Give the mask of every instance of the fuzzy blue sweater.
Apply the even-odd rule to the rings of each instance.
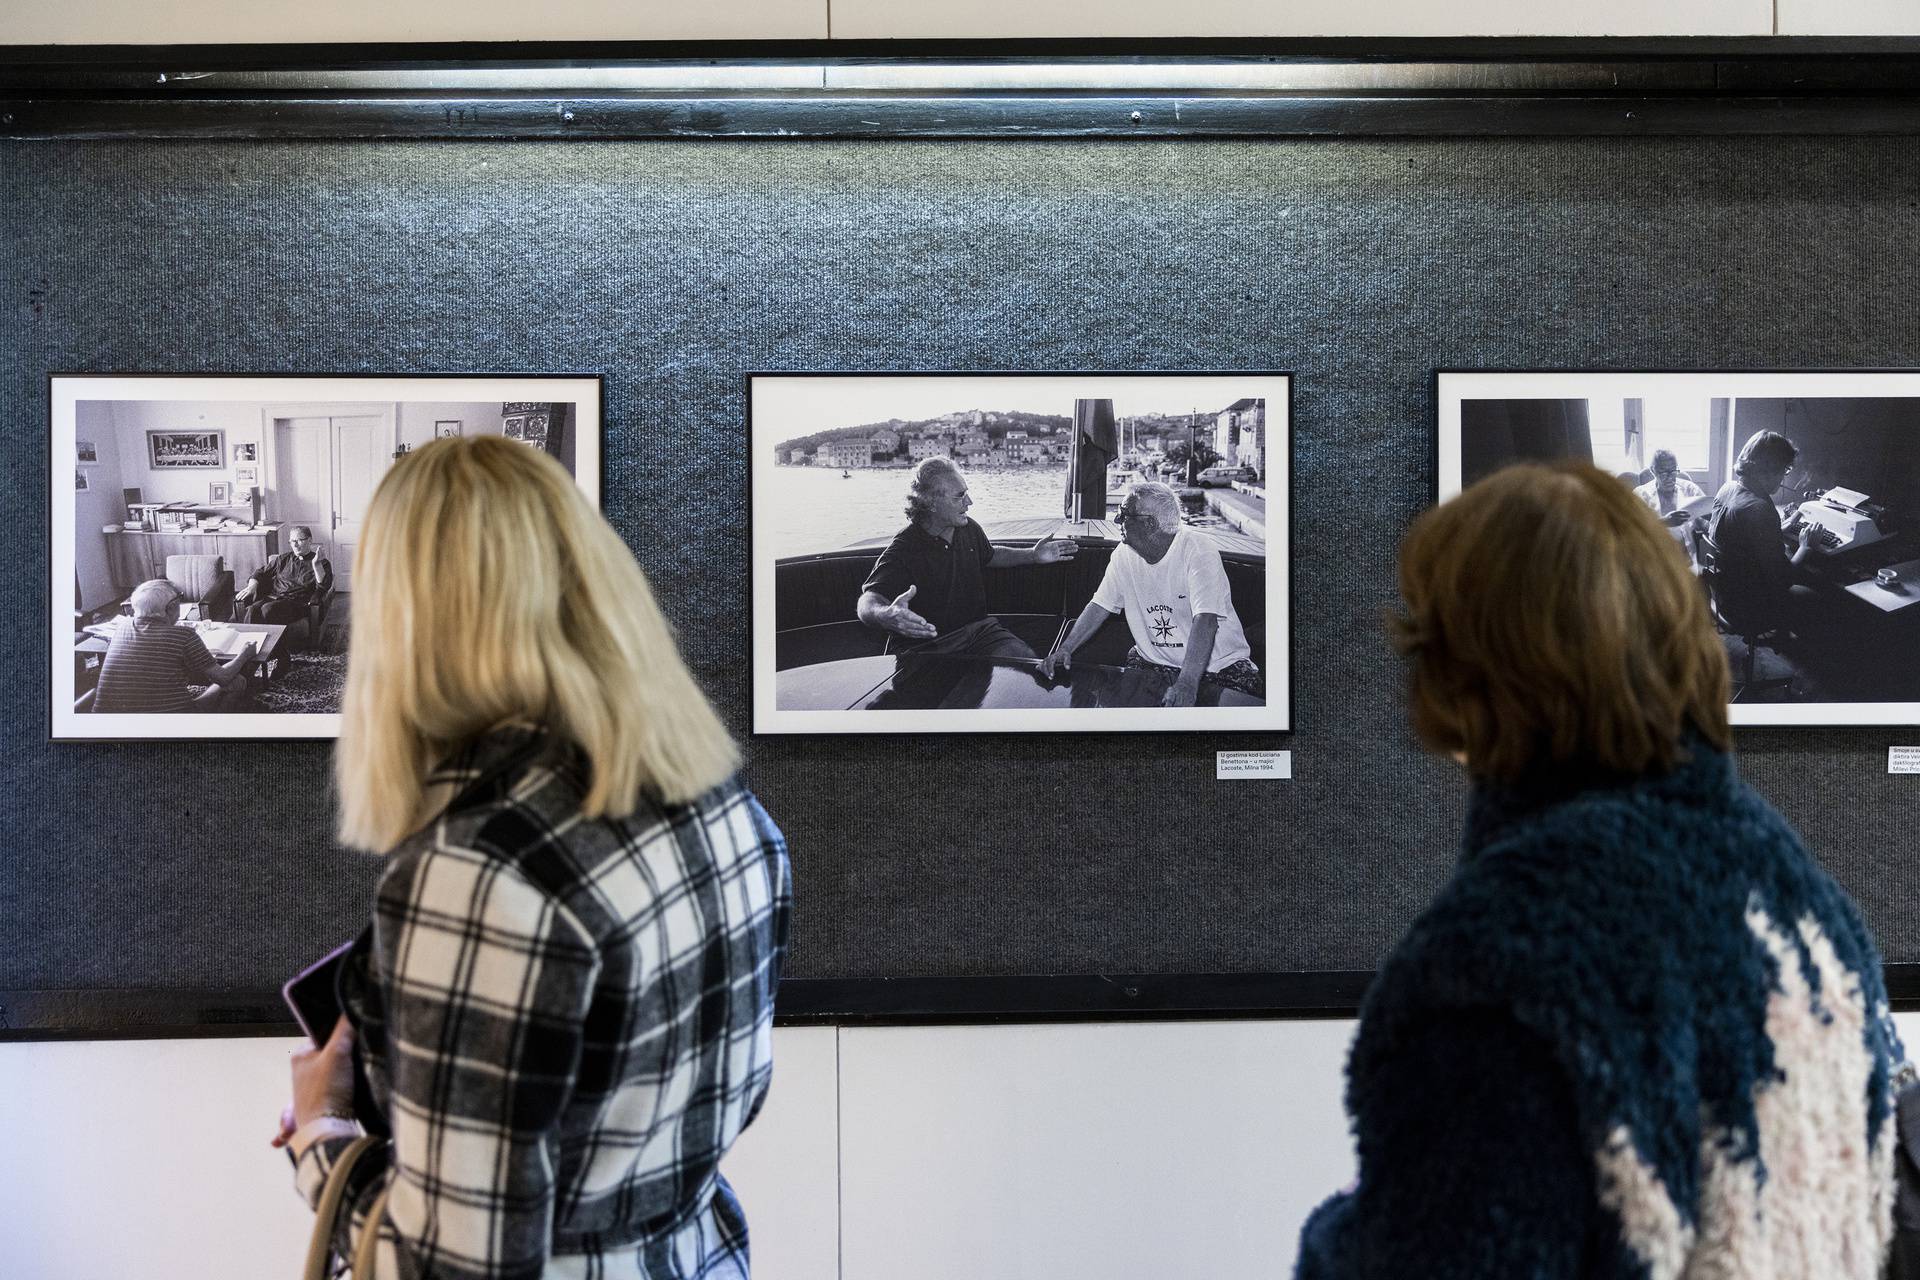
[[[1699,743],[1674,772],[1621,783],[1546,775],[1519,786],[1476,788],[1457,872],[1386,963],[1369,993],[1349,1065],[1348,1105],[1359,1148],[1360,1182],[1316,1209],[1303,1231],[1298,1280],[1602,1277],[1676,1279],[1873,1280],[1889,1237],[1894,1143],[1890,1073],[1901,1052],[1887,1015],[1878,954],[1852,902],[1813,861],[1784,819],[1738,779],[1728,756]]]

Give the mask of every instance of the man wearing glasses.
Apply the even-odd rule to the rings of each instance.
[[[1058,668],[1070,667],[1073,652],[1093,637],[1110,616],[1124,612],[1134,641],[1126,665],[1160,671],[1170,678],[1161,705],[1173,707],[1194,707],[1203,677],[1264,700],[1264,677],[1253,660],[1244,629],[1233,606],[1229,582],[1218,547],[1205,534],[1181,525],[1179,497],[1165,484],[1147,482],[1134,486],[1115,518],[1123,525],[1123,545],[1116,548],[1098,588],[1060,645],[1042,661],[1041,672],[1050,679]]]
[[[295,525],[289,528],[290,550],[273,556],[235,596],[235,603],[243,609],[239,621],[250,623],[291,623],[303,617],[310,600],[325,594],[332,582],[333,571],[329,561],[318,550],[309,526]]]
[[[1676,455],[1662,448],[1654,453],[1651,467],[1653,479],[1635,488],[1635,495],[1668,524],[1683,524],[1693,513],[1688,507],[1707,498],[1703,490],[1679,472]]]
[[[133,615],[116,630],[103,660],[92,710],[100,714],[135,714],[233,711],[244,699],[248,684],[243,672],[254,661],[255,647],[251,642],[225,664],[218,662],[193,628],[176,625],[172,617],[179,595],[165,578],[140,583],[129,599]]]
[[[1751,438],[1742,449],[1734,468],[1735,480],[1717,495],[1707,534],[1717,549],[1720,584],[1716,591],[1729,620],[1739,628],[1756,631],[1784,627],[1802,633],[1818,618],[1819,598],[1812,588],[1795,580],[1797,568],[1811,555],[1815,525],[1802,521],[1797,531],[1797,545],[1790,554],[1785,548],[1779,511],[1772,500],[1798,455],[1798,449],[1786,436],[1767,430]]]

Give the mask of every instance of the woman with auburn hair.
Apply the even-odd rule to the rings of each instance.
[[[313,1204],[355,1137],[355,1052],[364,1078],[360,1118],[392,1133],[346,1171],[333,1244],[343,1257],[375,1229],[379,1276],[746,1277],[746,1223],[717,1165],[763,1101],[770,1080],[771,1012],[789,925],[789,873],[782,835],[736,778],[737,749],[679,658],[669,627],[631,554],[555,460],[501,437],[437,440],[398,460],[372,497],[353,573],[351,654],[336,767],[342,842],[387,854],[371,925],[349,952],[337,983],[346,1011],[326,1045],[295,1056],[293,1106],[281,1126],[301,1190]]]
[[[1313,1213],[1302,1233],[1300,1278],[1772,1277],[1776,1280],[1872,1280],[1891,1234],[1894,1064],[1899,1057],[1874,944],[1849,898],[1819,869],[1785,821],[1736,776],[1730,755],[1725,658],[1681,549],[1633,492],[1587,464],[1508,467],[1421,517],[1402,544],[1397,644],[1411,662],[1412,723],[1426,746],[1462,761],[1471,784],[1462,854],[1452,877],[1384,964],[1368,994],[1347,1070],[1360,1178]]]

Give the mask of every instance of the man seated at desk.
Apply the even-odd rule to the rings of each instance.
[[[1797,447],[1786,436],[1767,430],[1748,440],[1734,466],[1735,479],[1716,496],[1707,533],[1717,552],[1717,598],[1734,627],[1754,631],[1785,629],[1804,633],[1817,614],[1818,597],[1811,587],[1794,581],[1794,570],[1812,554],[1813,525],[1802,523],[1794,552],[1787,552],[1780,517],[1772,499],[1798,455]]]
[[[101,714],[130,714],[233,711],[243,702],[248,684],[243,672],[256,656],[252,642],[225,664],[218,662],[194,629],[174,624],[172,614],[179,595],[167,580],[157,578],[138,585],[129,599],[134,615],[115,630],[101,667],[92,710]]]
[[[862,623],[891,633],[918,655],[941,653],[1032,659],[1036,656],[1027,644],[987,614],[983,569],[1052,563],[1073,557],[1079,549],[1075,541],[1048,536],[1029,548],[995,546],[967,512],[972,504],[964,479],[950,459],[931,456],[915,469],[905,508],[910,523],[891,540],[864,583],[855,611]]]
[[[239,622],[290,624],[303,617],[309,604],[332,587],[333,571],[329,561],[319,553],[308,525],[294,525],[289,528],[290,550],[272,556],[235,596],[235,604],[241,608]]]
[[[1201,677],[1264,699],[1264,677],[1252,660],[1250,647],[1232,602],[1231,588],[1218,547],[1206,534],[1182,526],[1179,497],[1164,483],[1146,482],[1134,486],[1115,518],[1122,524],[1123,544],[1115,549],[1101,583],[1061,644],[1043,662],[1041,672],[1051,679],[1056,668],[1070,666],[1073,652],[1093,637],[1110,616],[1124,612],[1134,640],[1127,666],[1159,669],[1173,677],[1161,704],[1179,707],[1195,706]]]

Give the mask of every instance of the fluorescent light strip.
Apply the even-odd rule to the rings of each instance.
[[[1379,63],[1288,63],[1266,62],[1151,63],[1113,62],[1049,64],[913,64],[829,65],[824,68],[829,89],[872,89],[1005,90],[1009,89],[1234,90],[1269,92],[1352,90],[1393,91],[1478,89],[1503,90],[1543,87],[1604,89],[1618,87],[1617,71],[1597,64]]]
[[[1126,61],[917,63],[636,63],[568,67],[402,68],[375,70],[272,70],[169,73],[158,82],[203,91],[253,90],[321,92],[478,93],[566,96],[607,93],[715,91],[732,94],[764,90],[852,92],[1140,91],[1249,93],[1604,91],[1620,89],[1620,67],[1594,63],[1338,63],[1223,61],[1155,62]],[[1699,75],[1688,68],[1657,71],[1643,64],[1631,68],[1637,84],[1674,83]]]

